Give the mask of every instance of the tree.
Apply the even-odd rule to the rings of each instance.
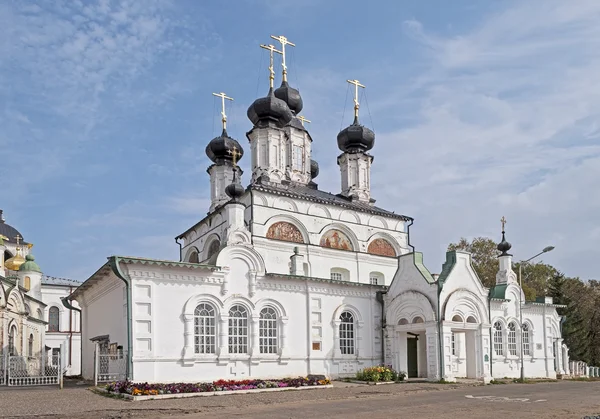
[[[496,274],[498,271],[498,257],[500,253],[497,249],[497,245],[492,239],[484,237],[476,237],[471,243],[465,238],[461,238],[458,243],[451,243],[448,247],[448,251],[456,250],[469,252],[472,256],[472,261],[473,267],[482,282],[484,286],[489,288],[494,286],[496,282]]]

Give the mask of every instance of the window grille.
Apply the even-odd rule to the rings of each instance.
[[[370,284],[373,285],[378,285],[378,278],[376,277],[370,277]]]
[[[339,342],[341,354],[346,355],[353,355],[355,352],[355,341],[354,320],[353,316],[350,312],[346,311],[340,315],[341,323],[339,329],[339,334],[340,338]]]
[[[271,354],[276,354],[278,350],[277,315],[276,311],[270,307],[263,308],[260,313],[259,324],[259,343],[260,353]]]
[[[517,350],[516,331],[516,327],[515,323],[511,322],[508,327],[508,350],[510,355],[517,355]]]
[[[216,354],[216,319],[214,307],[210,304],[206,303],[201,303],[196,307],[194,315],[194,352],[200,354]]]
[[[50,332],[58,332],[59,330],[59,309],[56,307],[52,307],[49,309],[48,330]]]
[[[529,326],[528,324],[524,324],[522,327],[522,333],[523,353],[525,355],[531,355],[530,335]]]
[[[248,312],[244,306],[238,304],[233,306],[232,306],[229,312],[229,354],[248,354]]]
[[[456,339],[454,331],[451,336],[451,347],[452,355],[456,356]]]
[[[330,274],[330,278],[333,280],[342,281],[343,277],[342,278],[342,273],[338,272],[331,272]]]
[[[303,147],[294,144],[293,149],[293,170],[296,170],[301,171],[303,167]]]
[[[495,322],[493,328],[494,326],[494,330],[493,341],[495,354],[499,356],[503,355],[503,345],[502,326],[500,322]]]

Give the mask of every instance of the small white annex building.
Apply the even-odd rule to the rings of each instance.
[[[498,286],[493,290],[484,289],[472,268],[469,254],[451,252],[440,276],[436,280],[422,264],[422,256],[411,248],[408,238],[413,219],[375,206],[371,196],[370,181],[374,132],[358,123],[358,97],[355,95],[355,121],[337,135],[342,190],[334,195],[317,189],[318,164],[310,158],[313,141],[301,118],[302,100],[298,91],[287,84],[285,64],[281,87],[274,89],[272,63],[270,70],[271,89],[265,97],[257,99],[247,111],[252,125],[248,135],[252,173],[247,187],[241,187],[241,170],[236,163],[244,154],[241,145],[227,134],[223,109],[223,134],[209,142],[205,150],[212,163],[208,169],[212,202],[206,216],[176,238],[180,246],[180,261],[112,256],[68,298],[79,303],[82,311],[82,373],[84,378],[93,379],[95,350],[116,356],[121,348],[126,358],[126,375],[131,380],[154,382],[193,381],[248,377],[274,377],[322,374],[332,377],[352,375],[361,368],[386,362],[414,377],[451,379],[462,376],[488,380],[494,376],[517,376],[515,342],[522,335],[516,315],[522,293],[515,282],[508,255],[501,256]],[[553,377],[555,373],[552,344],[561,337],[555,307],[547,303],[524,305],[527,376]]]

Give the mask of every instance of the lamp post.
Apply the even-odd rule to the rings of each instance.
[[[523,351],[524,347],[523,342],[523,319],[522,315],[523,301],[523,297],[524,293],[522,287],[522,265],[530,262],[530,261],[543,254],[554,250],[555,247],[551,246],[547,246],[541,252],[530,258],[524,261],[519,262],[519,274],[518,272],[519,280],[519,284],[521,289],[520,300],[520,324],[521,328],[520,351],[520,361],[521,365],[520,372],[520,380],[524,382],[524,355]]]

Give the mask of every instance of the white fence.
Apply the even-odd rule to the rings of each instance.
[[[0,355],[0,385],[17,386],[52,385],[60,385],[62,377],[61,360],[58,354],[53,356],[39,355],[35,357],[9,355],[6,353]]]
[[[102,382],[106,382],[121,381],[126,379],[127,375],[128,355],[127,351],[120,350],[114,351],[105,351],[97,349],[95,352],[95,385]]]

